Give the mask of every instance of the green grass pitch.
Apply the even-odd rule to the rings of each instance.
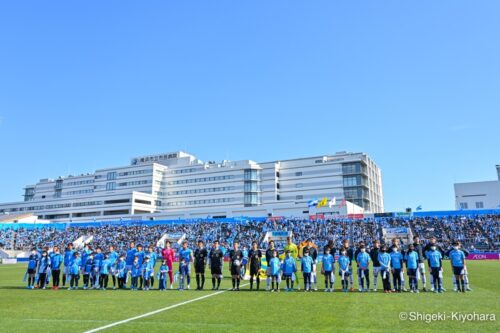
[[[400,319],[400,313],[418,312],[428,314],[445,313],[450,316],[454,312],[465,314],[489,314],[500,315],[500,261],[472,261],[467,263],[473,292],[462,294],[453,292],[449,262],[445,262],[444,282],[448,291],[444,294],[424,293],[417,294],[405,293],[400,294],[366,293],[343,293],[338,291],[339,281],[337,275],[334,294],[321,291],[306,293],[302,291],[288,293],[250,292],[247,285],[241,292],[226,292],[106,329],[101,332],[314,332],[477,332],[499,332],[500,326],[497,321],[461,321],[448,318],[427,323],[422,320],[413,321]],[[0,332],[83,332],[213,293],[211,290],[201,291],[113,291],[26,290],[22,281],[25,270],[25,264],[12,265],[0,265]],[[231,280],[225,277],[222,287],[229,288]],[[318,279],[318,287],[323,287],[323,276]],[[211,288],[209,277],[206,284]]]

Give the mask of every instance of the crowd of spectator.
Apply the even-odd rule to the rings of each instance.
[[[500,216],[483,216],[473,218],[457,217],[435,218],[394,218],[353,220],[334,219],[318,221],[294,218],[278,220],[270,219],[261,222],[251,221],[238,223],[212,222],[161,224],[149,226],[143,225],[111,225],[95,227],[68,227],[62,230],[48,227],[42,228],[5,228],[0,230],[0,245],[6,249],[27,250],[34,247],[39,248],[47,246],[50,248],[56,245],[62,246],[83,236],[93,236],[92,246],[106,248],[112,243],[119,250],[125,250],[131,240],[146,246],[156,246],[157,241],[165,234],[185,234],[190,246],[194,246],[198,239],[210,244],[216,239],[230,247],[237,238],[243,248],[249,248],[253,240],[258,240],[260,247],[267,247],[264,238],[267,231],[291,231],[297,243],[310,238],[320,249],[331,240],[339,248],[343,239],[349,239],[353,244],[364,240],[369,246],[376,238],[383,241],[384,229],[393,228],[406,228],[425,241],[432,236],[437,237],[439,243],[446,247],[454,240],[459,240],[470,250],[476,249],[485,251],[498,250],[499,244]],[[276,246],[280,249],[286,244],[278,242]]]

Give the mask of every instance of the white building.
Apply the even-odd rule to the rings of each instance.
[[[455,205],[457,210],[486,209],[496,209],[500,208],[500,165],[496,165],[498,176],[498,180],[494,181],[473,182],[465,183],[458,183],[454,184],[455,196]]]
[[[246,216],[305,216],[318,213],[327,215],[336,214],[343,210],[338,207],[314,208],[308,209],[308,200],[335,197],[340,204],[344,199],[354,204],[346,213],[359,213],[359,206],[367,213],[384,212],[381,171],[366,154],[341,152],[334,155],[329,155],[259,163],[250,160],[213,162],[202,162],[193,155],[180,151],[164,154],[133,157],[129,166],[101,169],[92,174],[43,179],[36,184],[25,186],[24,202],[0,204],[0,213],[33,213],[41,218],[54,221],[107,220],[123,218],[141,219],[146,218],[165,219]]]

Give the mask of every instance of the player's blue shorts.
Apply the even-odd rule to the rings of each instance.
[[[181,275],[190,275],[190,265],[180,265],[180,266],[179,270]]]

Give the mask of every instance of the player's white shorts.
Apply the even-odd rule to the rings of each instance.
[[[380,265],[379,267],[373,267],[373,275],[377,277],[381,270],[381,269]]]
[[[70,269],[69,265],[67,268],[65,265],[64,269],[63,274],[68,275],[70,275]]]
[[[267,277],[271,277],[272,273],[271,275],[271,267],[267,267],[266,270],[266,275]]]
[[[418,265],[417,274],[417,278],[419,281],[422,277],[423,276],[425,277],[426,272],[425,269],[425,264],[423,263],[419,263]]]

